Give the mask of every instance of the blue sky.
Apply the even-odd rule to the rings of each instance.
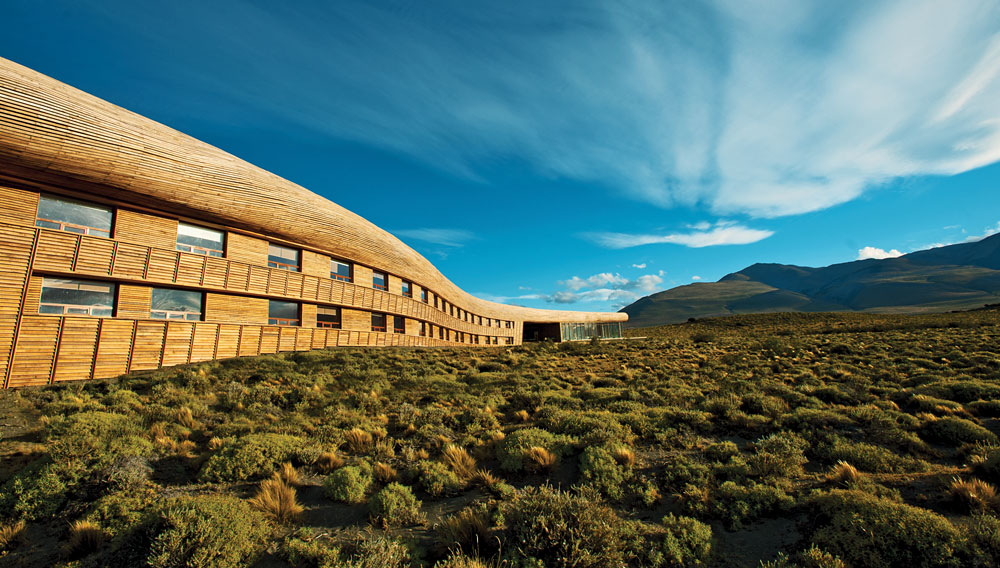
[[[326,196],[404,239],[464,289],[485,298],[531,306],[612,311],[646,294],[699,280],[711,281],[758,261],[817,266],[959,242],[1000,231],[1000,14],[996,2],[924,1],[877,2],[731,1],[362,2],[22,1],[6,2],[0,55],[194,136]]]

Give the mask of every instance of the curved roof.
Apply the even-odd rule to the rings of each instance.
[[[196,139],[0,57],[0,168],[45,181],[73,180],[75,186],[103,196],[156,209],[167,210],[237,228],[276,237],[411,279],[465,310],[489,317],[540,322],[603,322],[628,320],[625,313],[558,311],[509,306],[476,298],[452,283],[425,258],[392,235],[358,215],[302,187]]]

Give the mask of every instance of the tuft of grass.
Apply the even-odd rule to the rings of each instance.
[[[323,473],[329,473],[342,467],[345,462],[335,451],[321,453],[315,464],[316,468]]]
[[[24,538],[24,529],[26,525],[24,519],[11,523],[0,524],[0,551],[9,550],[22,542]]]
[[[280,467],[276,474],[287,486],[298,486],[301,480],[298,472],[290,462],[284,462]]]
[[[467,480],[471,478],[476,470],[476,460],[462,447],[455,445],[447,445],[442,453],[442,460],[461,480]]]
[[[379,462],[374,465],[373,476],[378,483],[386,484],[395,481],[397,477],[397,471],[389,464]]]
[[[635,452],[631,449],[623,446],[615,449],[612,455],[616,462],[620,465],[627,468],[631,468],[635,465],[636,459]]]
[[[949,486],[949,494],[952,499],[961,506],[972,512],[983,512],[995,509],[998,503],[996,489],[993,485],[976,478],[964,480],[956,476],[952,480]]]
[[[105,543],[106,535],[102,529],[96,524],[90,521],[84,520],[77,520],[71,525],[69,538],[66,544],[66,548],[70,556],[74,558],[79,558],[91,554],[100,548]]]
[[[530,419],[530,415],[527,411],[522,409],[518,411],[513,415],[522,422],[526,422]]]
[[[177,423],[189,429],[195,429],[198,425],[197,421],[194,419],[193,414],[190,408],[186,406],[183,406],[178,409],[176,417]]]
[[[480,468],[475,471],[471,477],[472,483],[484,488],[489,488],[493,487],[501,481],[500,479],[487,470]]]
[[[471,508],[467,508],[445,518],[436,525],[437,541],[441,548],[451,550],[457,547],[466,552],[479,551],[491,542],[491,533],[489,519],[485,512]]]
[[[221,438],[217,437],[212,437],[207,444],[207,448],[211,451],[216,451],[222,448],[224,444],[224,442]]]
[[[349,450],[355,454],[366,454],[372,450],[374,442],[373,438],[371,434],[359,428],[354,428],[345,433],[345,442]]]
[[[297,501],[296,490],[285,482],[278,472],[273,477],[262,481],[259,485],[257,493],[249,502],[251,506],[277,522],[284,523],[292,520],[302,513],[304,509]]]
[[[533,469],[540,472],[548,472],[554,469],[558,459],[555,454],[542,447],[536,446],[531,446],[525,453],[525,457]]]
[[[827,479],[832,482],[847,486],[855,484],[861,480],[863,475],[859,470],[844,460],[839,460],[830,470],[827,474]]]

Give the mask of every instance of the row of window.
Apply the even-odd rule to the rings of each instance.
[[[42,195],[39,200],[35,226],[81,234],[110,237],[112,224],[112,209],[104,206]],[[225,248],[225,233],[218,230],[179,222],[176,244],[176,250],[208,256],[223,257]],[[267,266],[297,272],[301,271],[301,250],[269,242]],[[463,321],[480,325],[512,328],[514,323],[475,315],[435,296],[434,307]],[[330,279],[353,283],[353,265],[341,260],[331,259]],[[388,274],[373,270],[372,288],[388,291]],[[402,296],[413,298],[413,284],[405,279],[402,283]],[[421,289],[421,299],[422,303],[429,303],[429,290]]]
[[[103,317],[113,316],[117,284],[104,282],[48,277],[43,277],[39,308],[39,314],[80,315]],[[160,288],[152,288],[150,319],[202,321],[204,312],[204,292]],[[302,321],[300,303],[269,299],[268,306],[268,325],[300,326]],[[405,334],[405,317],[378,313],[371,313],[371,331]],[[322,328],[341,329],[341,310],[337,307],[318,306],[315,326]],[[478,345],[480,336],[451,331],[459,342],[465,342],[467,336]],[[432,325],[425,322],[420,322],[420,336],[431,336]],[[438,326],[440,338],[445,339],[446,330]],[[485,340],[490,344],[490,337]],[[497,343],[495,336],[492,342]]]

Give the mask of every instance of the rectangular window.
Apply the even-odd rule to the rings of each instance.
[[[338,260],[331,260],[331,278],[337,280],[348,282],[352,282],[353,278],[352,273],[352,265]]]
[[[95,281],[44,277],[42,283],[39,308],[39,313],[46,314],[79,315],[102,317],[112,317],[116,288],[117,284]]]
[[[371,327],[372,331],[386,332],[386,315],[378,313],[372,313],[371,318]]]
[[[98,205],[42,195],[39,200],[35,226],[80,234],[104,237],[110,237],[112,219],[112,212],[111,208]]]
[[[150,318],[155,319],[202,321],[204,293],[200,292],[162,288],[153,288],[150,313]]]
[[[401,334],[405,334],[405,324],[404,317],[400,316],[393,316],[393,329],[394,333]]]
[[[381,290],[388,290],[388,282],[387,275],[384,273],[373,271],[373,275],[372,284],[373,288]]]
[[[273,300],[269,300],[268,311],[268,325],[278,325],[295,326],[300,325],[300,312],[298,303],[292,302]]]
[[[444,328],[439,327],[438,329],[439,335],[439,339],[445,339],[445,332]]]
[[[224,257],[224,232],[179,222],[176,246],[177,251],[189,252],[209,256]]]
[[[298,272],[300,269],[300,250],[270,243],[268,244],[268,266],[274,268]]]
[[[427,335],[427,326],[426,322],[420,322],[419,331],[419,336],[424,337],[428,336]]]
[[[317,327],[323,328],[341,329],[341,317],[340,308],[334,307],[321,307],[323,306],[317,308]]]
[[[424,304],[428,303],[428,292],[426,289],[422,289],[421,292],[421,299]]]
[[[402,281],[402,294],[404,297],[408,297],[412,298],[412,284],[407,281]]]

